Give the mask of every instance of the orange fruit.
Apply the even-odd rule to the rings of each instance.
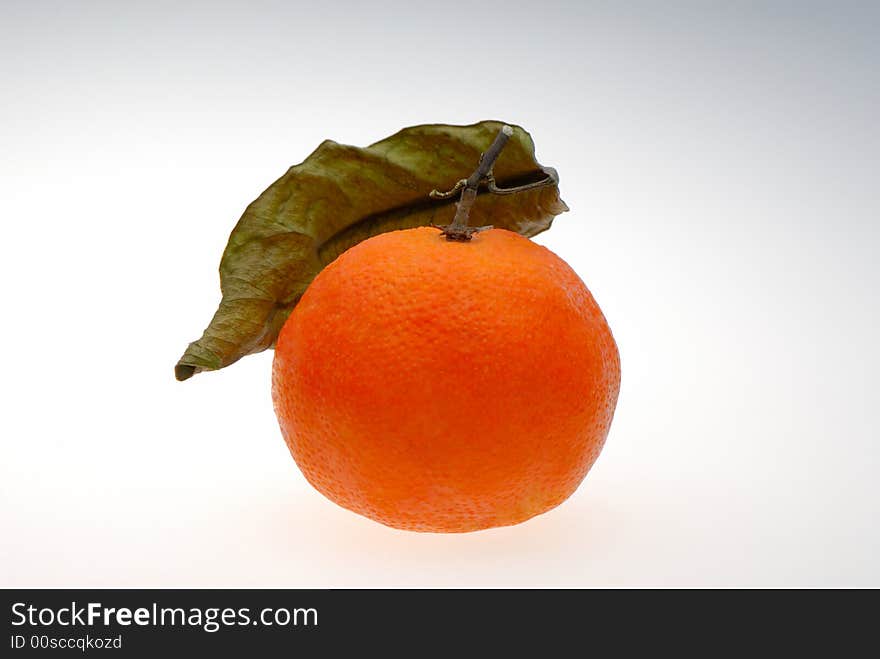
[[[315,278],[286,322],[277,340],[273,366],[273,400],[284,438],[298,466],[314,487],[337,504],[392,527],[417,531],[462,532],[518,523],[557,506],[574,492],[598,456],[608,433],[619,391],[620,373],[618,350],[602,312],[577,274],[554,253],[515,233],[496,229],[479,233],[469,242],[449,242],[431,227],[384,233],[358,244],[341,255]]]

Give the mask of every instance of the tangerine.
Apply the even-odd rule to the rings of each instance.
[[[273,399],[283,436],[298,466],[312,486],[337,504],[392,527],[417,531],[462,532],[518,523],[559,505],[575,491],[596,459],[606,439],[619,392],[620,365],[617,347],[601,310],[578,275],[554,253],[516,233],[491,228],[467,242],[446,241],[435,229],[425,227],[379,234],[346,251],[314,278],[277,337],[273,368]]]

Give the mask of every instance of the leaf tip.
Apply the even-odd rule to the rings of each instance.
[[[180,381],[184,381],[192,377],[196,372],[196,367],[192,365],[179,362],[175,367],[174,371],[176,380]]]

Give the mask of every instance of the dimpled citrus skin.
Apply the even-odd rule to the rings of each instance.
[[[449,242],[433,227],[382,233],[346,251],[315,278],[285,324],[277,340],[273,368],[273,398],[282,433],[298,466],[312,485],[337,504],[392,527],[417,531],[462,532],[518,523],[560,504],[575,491],[596,459],[608,433],[619,391],[620,365],[617,347],[604,317],[585,285],[567,264],[550,251],[513,232],[492,229],[478,234],[469,242]]]

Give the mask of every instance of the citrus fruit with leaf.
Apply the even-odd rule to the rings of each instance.
[[[449,242],[433,227],[381,234],[348,250],[316,277],[286,322],[277,341],[273,369],[273,399],[284,437],[303,474],[321,493],[342,506],[393,527],[421,531],[458,532],[519,523],[564,501],[578,486],[597,457],[608,432],[618,392],[620,374],[617,348],[599,307],[575,272],[554,253],[513,232],[495,229],[482,232],[466,242]]]
[[[575,490],[595,460],[605,440],[617,400],[620,377],[618,351],[604,318],[583,282],[560,258],[527,239],[545,230],[567,207],[559,197],[557,171],[536,163],[532,138],[522,129],[487,120],[467,127],[433,124],[410,127],[363,149],[325,140],[305,161],[291,168],[248,206],[232,233],[220,263],[222,301],[202,337],[190,344],[174,369],[178,380],[228,366],[242,357],[274,346],[272,393],[283,436],[302,471],[319,491],[343,506],[391,526],[413,530],[457,532],[517,523],[559,504]],[[458,176],[476,161],[479,165],[466,180]]]

